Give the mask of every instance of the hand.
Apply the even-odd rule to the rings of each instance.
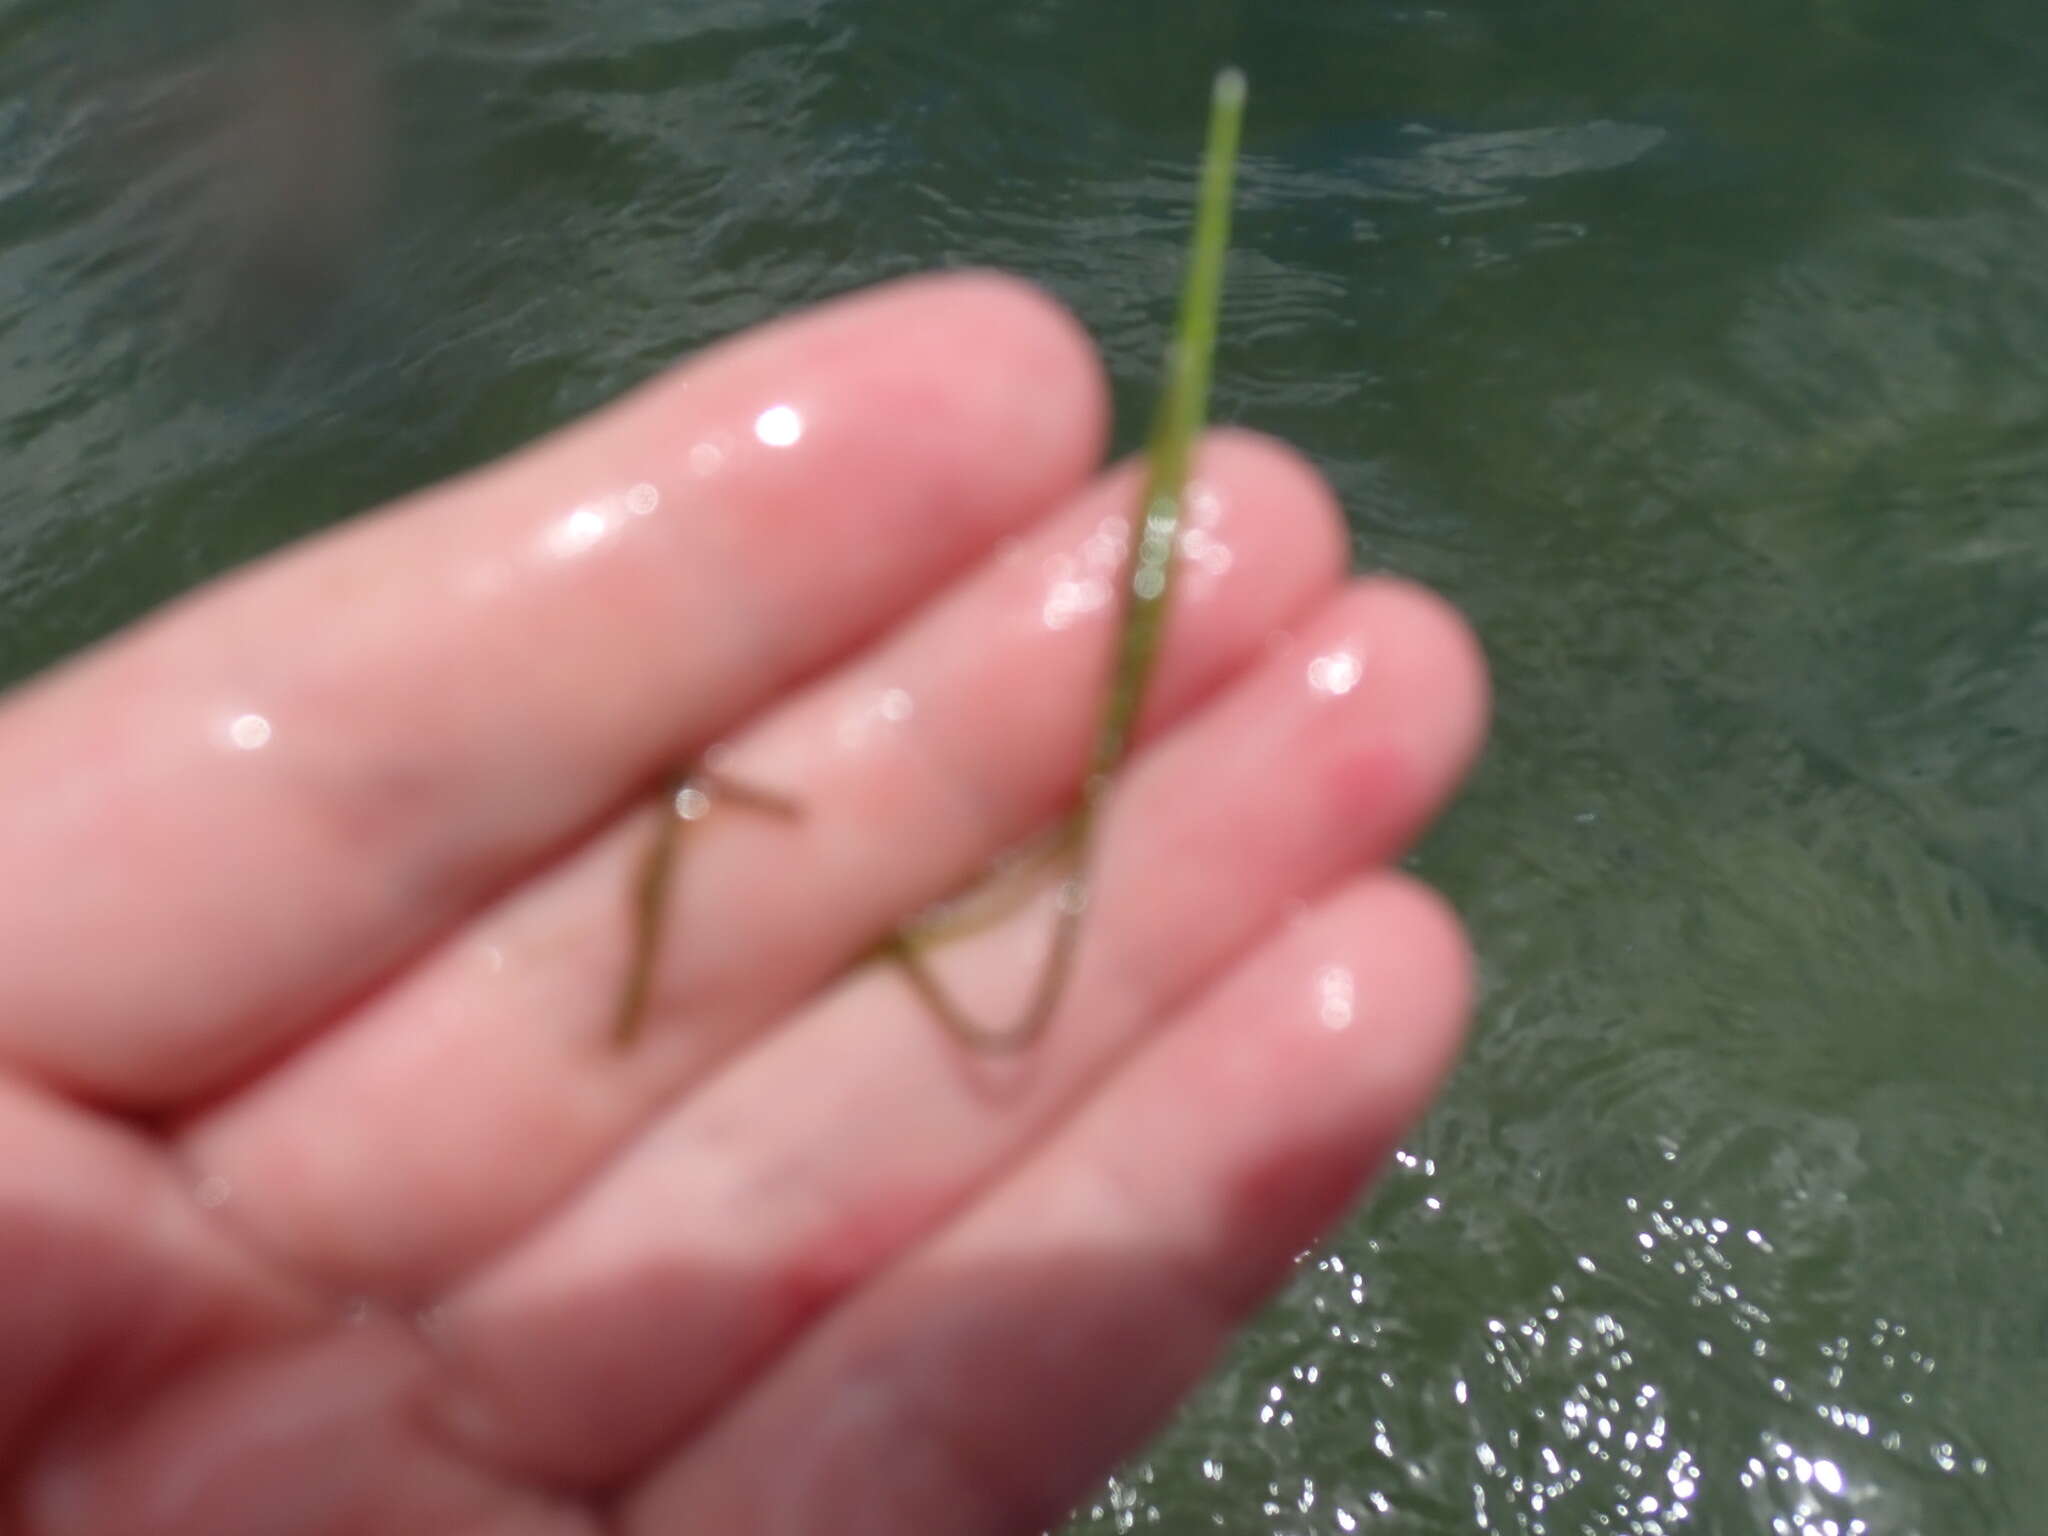
[[[907,915],[964,885],[1070,803],[1101,704],[1132,474],[1093,478],[1107,414],[1102,380],[1074,325],[1012,281],[976,275],[897,284],[739,339],[537,447],[226,579],[18,693],[0,713],[0,1441],[22,1533],[639,1532],[1041,1531],[1152,1428],[1419,1114],[1453,1057],[1471,988],[1461,932],[1438,899],[1389,867],[1469,765],[1484,731],[1484,670],[1467,631],[1439,601],[1392,581],[1345,582],[1345,537],[1326,490],[1284,449],[1239,433],[1209,440],[1192,483],[1184,566],[1139,754],[1115,790],[1074,982],[1046,1038],[1015,1060],[976,1059],[934,1026],[898,972],[858,960]],[[727,806],[688,832],[648,1028],[625,1053],[607,1037],[628,948],[631,875],[654,825],[650,786],[720,742],[724,771],[802,802],[793,823]],[[941,955],[950,980],[992,1014],[1022,995],[1044,939],[1042,905]]]

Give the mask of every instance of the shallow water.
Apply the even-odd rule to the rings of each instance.
[[[1486,636],[1500,690],[1496,744],[1472,792],[1416,861],[1471,917],[1487,980],[1478,1036],[1452,1091],[1352,1226],[1320,1251],[1174,1428],[1077,1516],[1076,1530],[2028,1533],[2048,1495],[2036,1444],[2048,1396],[2048,1117],[2048,955],[2048,11],[2020,0],[1477,3],[839,4],[824,0],[427,0],[362,9],[361,184],[383,194],[375,219],[326,181],[317,250],[264,246],[261,199],[305,194],[288,161],[226,211],[191,211],[198,142],[180,127],[225,6],[0,1],[0,682],[18,677],[216,569],[563,422],[709,338],[878,277],[933,265],[997,263],[1050,285],[1101,337],[1129,408],[1148,388],[1171,304],[1208,72],[1234,58],[1255,85],[1219,374],[1220,413],[1302,443],[1344,494],[1361,563],[1419,575],[1455,596]],[[279,276],[259,334],[210,325],[209,287],[250,272]]]

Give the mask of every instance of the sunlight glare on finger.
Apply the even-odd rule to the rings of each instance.
[[[1361,644],[1341,646],[1317,655],[1307,664],[1306,677],[1310,688],[1319,695],[1335,698],[1349,694],[1357,687],[1364,673],[1364,648]]]
[[[272,725],[268,718],[260,713],[246,712],[234,716],[227,724],[224,733],[227,743],[238,752],[253,752],[264,748],[272,741],[274,733]]]
[[[762,444],[772,447],[787,447],[795,445],[804,435],[804,419],[795,407],[784,402],[767,408],[758,415],[754,424],[755,435]]]
[[[1353,971],[1349,966],[1332,964],[1323,967],[1316,973],[1317,1018],[1325,1029],[1335,1032],[1349,1028],[1356,1016],[1356,983]]]

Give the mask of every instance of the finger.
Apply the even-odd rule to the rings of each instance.
[[[52,1536],[275,1536],[281,1533],[487,1533],[491,1536],[597,1536],[608,1528],[588,1507],[503,1483],[439,1444],[407,1410],[426,1364],[414,1340],[390,1319],[371,1316],[346,1329],[328,1329],[297,1343],[227,1356],[185,1374],[136,1413],[96,1426],[96,1432],[48,1451],[28,1478],[21,1507],[30,1530]]]
[[[0,1078],[0,1362],[0,1467],[19,1467],[32,1447],[51,1444],[58,1424],[84,1404],[124,1405],[194,1358],[253,1345],[303,1328],[320,1316],[313,1299],[251,1260],[207,1223],[186,1189],[134,1138],[71,1112],[32,1090]]]
[[[547,1478],[594,1482],[616,1477],[675,1440],[740,1389],[819,1314],[887,1266],[1041,1138],[1125,1051],[1279,925],[1297,900],[1393,855],[1455,783],[1477,747],[1484,689],[1471,637],[1439,601],[1395,583],[1366,583],[1334,601],[1283,650],[1135,762],[1113,801],[1097,890],[1067,1009],[1034,1051],[995,1080],[971,1070],[896,976],[876,971],[834,994],[671,1112],[558,1217],[443,1304],[438,1338],[469,1393],[449,1410],[462,1434],[489,1456]],[[1043,942],[1023,920],[966,948],[970,989],[1014,995],[1028,985]],[[649,1373],[650,1355],[689,1367]],[[748,1286],[720,1282],[727,1272],[754,1276]]]
[[[1071,321],[1019,284],[978,275],[910,282],[841,303],[722,348],[553,441],[227,581],[47,680],[0,715],[0,951],[0,1057],[69,1089],[154,1106],[221,1085],[364,989],[452,921],[587,829],[627,793],[910,607],[1005,532],[1040,514],[1084,479],[1102,441],[1104,392],[1085,340]]]
[[[1076,1120],[964,1216],[826,1321],[740,1405],[638,1489],[625,1509],[625,1531],[691,1529],[856,1533],[940,1529],[966,1536],[1042,1531],[1152,1430],[1317,1233],[1334,1221],[1424,1106],[1451,1062],[1469,1004],[1469,963],[1455,919],[1428,893],[1391,873],[1350,888],[1278,938],[1114,1078]]]
[[[992,560],[954,593],[733,743],[744,773],[803,801],[801,823],[714,815],[693,839],[676,878],[675,921],[660,1004],[641,1041],[624,1057],[607,1050],[610,1010],[626,964],[626,894],[648,829],[636,822],[479,922],[366,1013],[195,1124],[182,1141],[195,1167],[236,1193],[226,1212],[271,1250],[347,1289],[422,1296],[526,1227],[667,1100],[830,981],[908,913],[954,886],[1046,815],[1077,782],[1100,701],[1114,605],[1075,592],[1114,577],[1134,482],[1128,469],[1098,484],[1040,534]],[[1242,436],[1214,443],[1199,462],[1203,532],[1163,648],[1155,719],[1173,719],[1261,652],[1272,630],[1314,608],[1341,579],[1341,530],[1327,493],[1294,456]],[[336,1135],[336,1128],[367,1125],[375,1137]]]

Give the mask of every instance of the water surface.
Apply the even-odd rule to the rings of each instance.
[[[0,2],[0,681],[17,678],[219,568],[569,420],[710,338],[876,278],[925,267],[989,262],[1028,273],[1072,304],[1102,340],[1127,408],[1143,399],[1169,316],[1208,73],[1235,59],[1255,83],[1219,379],[1221,414],[1300,442],[1343,493],[1361,565],[1415,574],[1450,592],[1482,629],[1498,674],[1496,744],[1472,792],[1416,861],[1471,917],[1485,965],[1484,1013],[1456,1085],[1355,1222],[1321,1250],[1169,1433],[1077,1514],[1076,1530],[2031,1533],[2048,1496],[2038,1445],[2048,1381],[2044,999],[2048,1001],[2048,11],[2019,0],[1371,3],[930,4],[907,0],[429,0],[364,9],[365,140],[394,150],[361,170],[374,221],[330,187],[335,254],[263,247],[234,209],[194,212],[186,65],[226,23],[217,4]],[[212,324],[204,274],[270,260],[290,270],[254,336]],[[132,24],[131,62],[109,66],[107,18]]]

